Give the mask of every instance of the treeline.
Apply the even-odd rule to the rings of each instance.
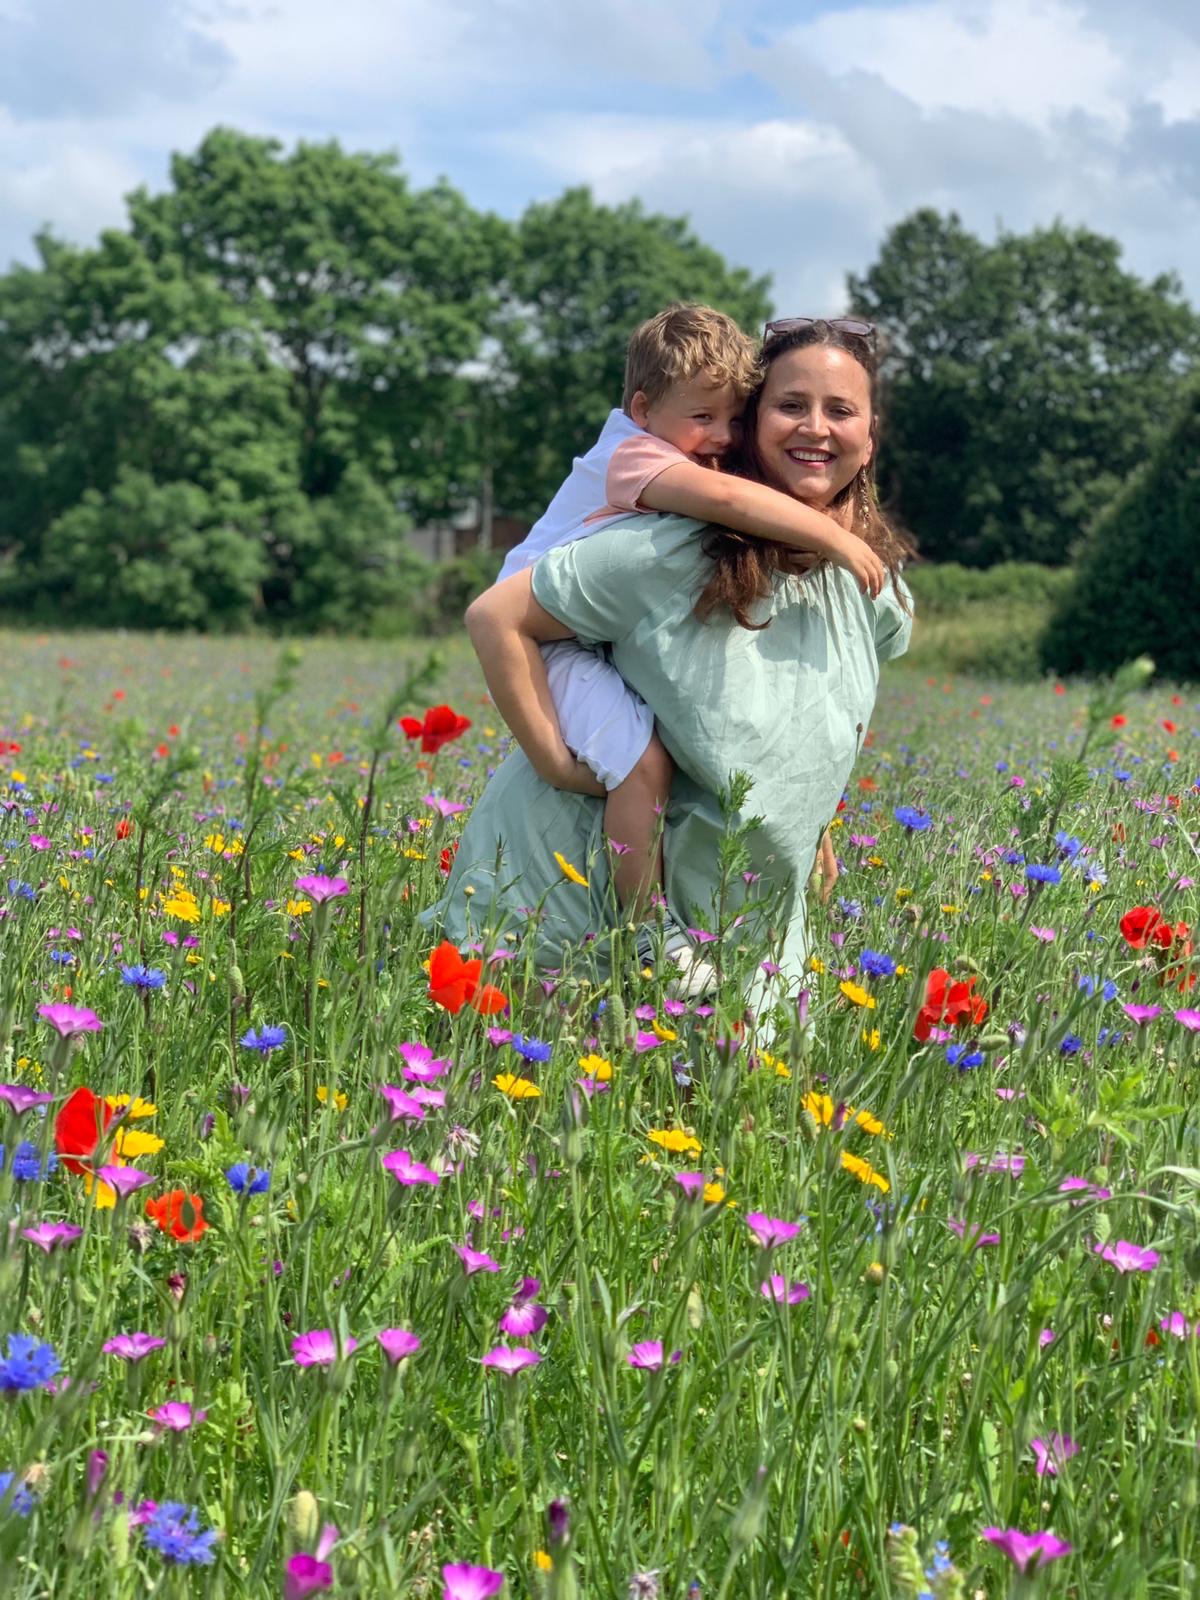
[[[605,208],[582,189],[530,208],[515,224],[475,210],[448,183],[414,189],[391,156],[346,154],[334,143],[283,150],[277,143],[219,128],[192,154],[174,158],[167,192],[129,196],[127,226],[82,249],[41,235],[38,265],[0,276],[0,607],[9,617],[138,626],[233,628],[261,619],[282,627],[358,629],[429,603],[429,574],[405,538],[411,526],[458,513],[488,485],[497,511],[533,519],[620,394],[625,339],[633,325],[674,298],[706,299],[755,330],[771,312],[769,286],[698,241],[684,220],[647,214],[637,203]],[[983,244],[954,218],[923,210],[890,231],[872,268],[848,282],[854,308],[886,328],[889,408],[883,478],[890,501],[928,556],[981,567],[1006,559],[1064,564],[1179,411],[1200,351],[1200,321],[1171,277],[1145,282],[1122,270],[1115,242],[1063,226]]]

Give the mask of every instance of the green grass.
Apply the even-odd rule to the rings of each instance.
[[[63,1366],[56,1386],[0,1395],[0,1472],[13,1471],[25,1515],[0,1500],[0,1568],[6,1600],[280,1595],[286,1563],[336,1525],[328,1559],[337,1596],[442,1596],[442,1564],[470,1562],[505,1573],[504,1595],[914,1596],[937,1539],[954,1562],[933,1593],[1021,1593],[1021,1580],[982,1528],[1051,1529],[1073,1547],[1022,1592],[1163,1599],[1196,1591],[1200,1340],[1157,1331],[1162,1318],[1200,1319],[1200,1136],[1185,934],[1197,915],[1197,694],[1161,688],[1106,701],[1084,689],[890,672],[835,835],[844,872],[830,907],[813,906],[810,986],[768,1016],[744,1018],[737,979],[762,957],[724,930],[731,976],[713,1015],[671,1015],[658,982],[629,971],[611,988],[593,986],[585,957],[543,986],[524,964],[518,927],[487,975],[515,998],[511,1018],[432,1005],[418,912],[438,895],[440,857],[462,826],[422,801],[431,793],[470,803],[503,743],[461,642],[429,675],[415,646],[315,643],[291,666],[264,642],[7,635],[0,880],[0,1079],[53,1095],[46,1115],[0,1105],[0,1331],[50,1343]],[[13,1153],[24,1139],[46,1160],[64,1098],[77,1087],[151,1100],[150,1187],[104,1210],[63,1164],[43,1181],[15,1181]],[[131,1509],[148,1500],[188,1505],[214,1537],[211,1564],[174,1567]],[[529,1342],[541,1361],[510,1379],[480,1365],[524,1276],[548,1316]],[[934,968],[973,985],[987,1012],[921,1044],[913,1027]],[[390,1121],[380,1083],[405,1087],[400,1044],[422,1044],[448,1064],[421,1121]],[[394,721],[445,699],[474,720],[467,736],[422,759]],[[144,1206],[174,1189],[200,1197],[207,1231],[189,1243],[159,1231]],[[37,1013],[68,991],[104,1025],[68,1048]],[[320,1328],[358,1347],[326,1368],[297,1367],[291,1341]],[[1172,947],[1130,948],[1118,924],[1138,904],[1169,919]],[[1096,1251],[1120,1239],[1158,1253],[1154,1270],[1120,1273]],[[1037,1476],[1031,1442],[1058,1433],[1078,1446],[1055,1475]],[[757,1245],[745,1218],[756,1211],[803,1226],[770,1253]],[[39,1221],[74,1223],[83,1236],[47,1255],[22,1235]],[[183,1433],[161,1433],[147,1413],[171,1400],[207,1413]],[[344,876],[349,892],[307,911],[296,877]],[[101,1347],[136,1330],[166,1343],[132,1366]],[[441,1181],[401,1186],[381,1161],[402,1148]],[[237,1161],[271,1173],[266,1194],[236,1194],[224,1174]],[[499,1025],[549,1045],[549,1060],[528,1062],[490,1031]],[[376,1336],[408,1328],[422,1348],[391,1369]],[[287,1042],[266,1056],[239,1044],[245,1030],[280,1024]],[[1010,852],[1061,868],[1062,882],[1034,890]],[[612,1064],[607,1093],[579,1087],[588,1054]],[[163,972],[163,988],[141,993],[121,977],[132,962]],[[760,1292],[773,1272],[808,1291],[794,1306]],[[468,1241],[499,1265],[468,1276],[454,1247]],[[696,1171],[725,1192],[692,1201],[675,1179]],[[912,833],[893,818],[897,804],[924,809],[933,825]],[[662,1371],[629,1365],[641,1341],[663,1345]],[[519,1074],[541,1092],[512,1100],[492,1083]],[[566,1501],[570,1536],[552,1540],[544,1514]],[[865,976],[864,949],[896,961],[893,976]],[[665,1129],[700,1146],[674,1154],[649,1135]],[[1060,1191],[1069,1176],[1111,1192],[1106,1199]],[[89,1497],[88,1457],[99,1448],[108,1471]],[[1163,1008],[1137,1022],[1126,1004]]]

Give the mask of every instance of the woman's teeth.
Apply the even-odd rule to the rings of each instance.
[[[818,450],[805,450],[789,449],[787,453],[791,459],[801,463],[810,464],[825,464],[836,459],[832,453]]]

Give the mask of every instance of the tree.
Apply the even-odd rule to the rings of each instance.
[[[1106,672],[1139,655],[1151,655],[1162,674],[1179,679],[1200,679],[1200,634],[1196,624],[1200,602],[1200,386],[1193,386],[1174,424],[1163,435],[1146,464],[1132,476],[1119,497],[1099,521],[1082,552],[1072,587],[1055,610],[1042,647],[1045,664],[1057,672]]]
[[[1057,225],[1021,236],[1003,233],[989,246],[966,232],[957,216],[922,209],[892,229],[867,274],[847,278],[851,303],[886,333],[887,424],[881,462],[883,489],[928,556],[981,567],[1007,558],[1062,564],[1129,472],[1144,458],[1156,430],[1179,402],[1187,376],[1200,358],[1200,321],[1170,274],[1144,282],[1121,268],[1119,244],[1085,229]]]
[[[587,189],[577,188],[550,202],[529,207],[516,228],[516,247],[499,334],[493,407],[497,501],[511,514],[538,517],[570,467],[572,457],[590,445],[611,408],[621,402],[626,341],[636,325],[674,300],[703,300],[733,315],[748,331],[756,332],[769,314],[768,281],[727,265],[718,253],[697,240],[685,220],[646,213],[636,201],[610,208],[596,203]]]

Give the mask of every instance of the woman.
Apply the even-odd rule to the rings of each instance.
[[[805,891],[809,869],[850,774],[873,709],[880,662],[905,651],[911,628],[910,601],[898,572],[904,548],[875,506],[873,465],[878,429],[872,335],[805,319],[768,327],[764,381],[744,414],[742,470],[836,516],[874,547],[892,573],[877,601],[863,595],[847,572],[822,564],[801,577],[794,551],[672,516],[615,523],[579,543],[559,548],[474,602],[467,622],[495,700],[520,743],[581,790],[543,783],[522,751],[511,754],[486,787],[464,832],[442,903],[428,915],[457,944],[482,936],[490,948],[537,910],[536,959],[539,966],[562,967],[566,951],[587,944],[602,968],[614,912],[601,828],[602,804],[561,743],[537,644],[566,637],[610,645],[614,664],[655,712],[657,729],[677,768],[664,836],[666,897],[680,926],[726,926],[749,896],[774,908],[773,955],[784,981],[794,983],[805,969]],[[725,828],[718,798],[739,770],[753,781],[743,815],[762,819],[748,837],[750,869],[722,887],[717,844]],[[562,760],[546,762],[557,740]]]

